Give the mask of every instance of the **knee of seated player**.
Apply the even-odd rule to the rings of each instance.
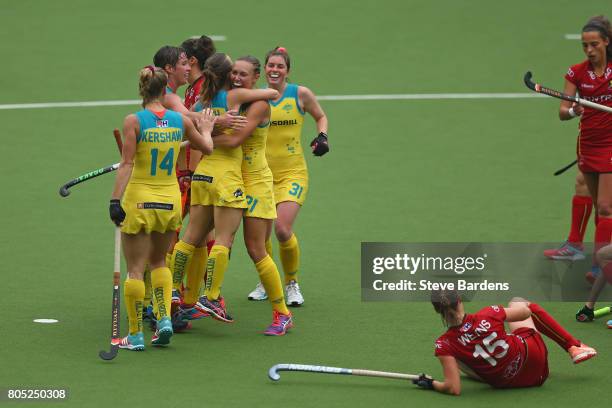
[[[509,301],[508,306],[509,308],[520,305],[528,306],[530,302],[523,298],[519,297],[514,297]]]

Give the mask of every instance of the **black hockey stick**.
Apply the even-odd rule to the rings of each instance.
[[[576,163],[577,165],[577,160],[574,160],[574,161],[560,169],[554,172],[554,176],[557,176],[565,172],[575,165]]]
[[[99,176],[105,174],[109,173],[118,169],[119,167],[119,163],[115,163],[115,164],[105,167],[94,170],[89,172],[74,179],[70,181],[65,184],[60,188],[59,193],[62,197],[67,197],[70,193],[69,189],[74,186],[88,180]]]
[[[118,226],[115,230],[114,270],[113,281],[112,317],[111,328],[111,348],[109,352],[103,350],[99,352],[99,357],[104,360],[111,360],[115,358],[118,352],[120,339],[120,259],[121,232]]]
[[[524,76],[524,82],[527,87],[532,90],[538,93],[568,101],[572,102],[595,109],[606,112],[612,113],[612,108],[607,106],[595,103],[581,98],[577,96],[573,96],[569,95],[563,93],[543,86],[532,81],[532,74],[529,70]]]

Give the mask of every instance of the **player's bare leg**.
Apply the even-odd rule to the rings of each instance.
[[[298,203],[291,201],[285,201],[277,204],[277,218],[274,224],[275,232],[277,238],[279,242],[279,251],[284,274],[284,279],[286,287],[287,304],[291,306],[298,306],[302,305],[304,301],[298,282],[298,275],[300,260],[300,253],[299,244],[296,236],[293,231],[293,226],[301,207]]]

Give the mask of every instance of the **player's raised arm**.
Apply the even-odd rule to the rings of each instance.
[[[265,100],[276,99],[281,95],[277,90],[271,88],[261,89],[256,89],[236,88],[231,91],[228,95],[228,106],[231,108],[238,108],[241,104],[253,102],[259,100]]]

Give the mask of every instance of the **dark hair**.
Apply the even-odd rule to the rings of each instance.
[[[255,73],[259,74],[261,71],[261,64],[259,60],[255,57],[250,55],[246,55],[239,58],[235,61],[244,61],[249,63],[254,66],[253,67]]]
[[[444,323],[448,326],[456,317],[456,310],[461,298],[457,291],[453,290],[435,290],[431,292],[431,302],[436,312],[440,314]]]
[[[210,37],[203,35],[204,36],[190,38],[186,40],[181,44],[181,48],[185,51],[187,58],[194,57],[198,60],[198,64],[201,70],[203,71],[206,60],[217,51],[214,45],[213,41]]]
[[[602,38],[608,40],[608,45],[606,49],[606,57],[608,61],[612,60],[612,27],[610,21],[604,15],[594,16],[595,17],[590,18],[582,29],[582,32],[598,32]]]
[[[291,66],[290,58],[285,48],[278,46],[272,50],[267,53],[265,59],[265,64],[267,64],[270,57],[275,56],[281,56],[284,60],[287,67],[288,72],[289,71]]]
[[[141,69],[139,73],[139,94],[143,100],[142,105],[143,107],[148,103],[159,98],[163,95],[167,82],[167,76],[165,71],[161,68],[150,65]]]
[[[178,63],[181,53],[186,52],[181,48],[173,46],[163,46],[156,52],[153,58],[153,62],[155,66],[164,69],[167,65],[174,66]]]
[[[229,81],[229,76],[232,69],[232,62],[228,55],[224,53],[216,53],[207,59],[203,70],[204,80],[200,97],[200,100],[203,106],[208,106],[219,91],[225,88]]]

